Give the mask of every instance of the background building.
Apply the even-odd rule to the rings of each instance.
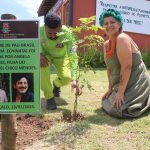
[[[43,16],[48,12],[54,12],[58,14],[62,19],[64,24],[71,26],[75,26],[79,25],[79,23],[78,19],[81,18],[85,18],[90,17],[96,15],[96,0],[43,0],[39,8],[38,13],[39,16]],[[140,50],[145,49],[149,50],[150,52],[150,35],[135,33],[129,32],[125,32],[127,33],[133,38],[140,48]],[[103,34],[102,35],[103,37]]]

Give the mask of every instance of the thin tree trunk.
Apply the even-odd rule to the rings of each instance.
[[[16,118],[16,114],[2,114],[1,116],[2,122],[1,122],[2,138],[2,148],[0,149],[5,150],[14,150],[16,149],[16,145],[17,129]]]

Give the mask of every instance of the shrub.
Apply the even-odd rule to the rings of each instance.
[[[142,58],[147,68],[150,68],[150,52],[146,49],[145,49],[141,50],[141,52]]]

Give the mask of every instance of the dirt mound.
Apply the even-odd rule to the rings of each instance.
[[[32,144],[35,141],[43,138],[45,134],[44,135],[44,131],[49,129],[53,124],[53,122],[49,120],[44,120],[43,118],[37,117],[36,117],[28,114],[24,116],[21,116],[17,117],[17,140],[16,144],[17,148],[15,149],[19,150],[23,150],[25,148],[23,148],[24,146]]]
[[[84,114],[79,112],[75,114],[75,115],[70,112],[71,113],[66,112],[68,113],[64,112],[66,113],[63,112],[61,117],[61,121],[70,122],[83,120],[85,117],[85,115]]]

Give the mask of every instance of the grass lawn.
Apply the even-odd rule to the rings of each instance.
[[[113,118],[109,116],[102,110],[101,105],[101,97],[107,88],[107,81],[106,70],[97,70],[95,74],[91,71],[90,71],[85,75],[82,76],[82,78],[89,79],[88,80],[94,89],[93,91],[89,91],[85,86],[83,89],[83,94],[79,97],[78,106],[78,111],[85,114],[85,120],[70,123],[61,121],[62,112],[68,112],[73,110],[73,105],[75,97],[74,96],[69,85],[62,88],[61,98],[57,99],[58,109],[55,111],[45,112],[47,111],[43,110],[44,116],[50,118],[48,119],[54,120],[54,124],[50,130],[48,131],[46,136],[43,140],[43,147],[55,147],[56,150],[150,150],[150,116],[148,111],[144,116],[137,119],[119,119]],[[56,75],[52,75],[53,78]]]

